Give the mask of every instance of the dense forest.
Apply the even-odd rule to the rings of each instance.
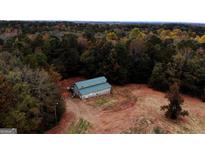
[[[162,91],[167,91],[170,85],[177,82],[180,86],[181,92],[187,94],[197,97],[205,101],[205,29],[202,25],[180,24],[145,24],[136,24],[132,23],[128,24],[118,23],[113,24],[109,23],[85,23],[63,22],[38,22],[2,21],[0,24],[0,127],[10,128],[14,127],[18,129],[18,133],[42,133],[51,128],[58,122],[64,110],[64,106],[58,81],[73,76],[83,76],[88,78],[105,75],[111,83],[122,85],[128,83],[144,83],[155,89]]]

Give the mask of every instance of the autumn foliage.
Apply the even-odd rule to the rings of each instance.
[[[17,127],[20,133],[42,133],[56,124],[60,118],[63,112],[63,102],[61,98],[60,90],[57,83],[62,79],[68,78],[74,76],[82,76],[86,78],[90,78],[104,75],[111,84],[142,83],[147,84],[151,87],[158,90],[167,91],[172,83],[176,82],[180,83],[181,92],[201,98],[205,100],[205,27],[182,24],[97,24],[82,23],[62,22],[55,22],[1,21],[0,24],[0,121],[0,127]],[[179,88],[175,85],[170,88],[170,92],[167,97],[171,103],[167,106],[163,107],[167,116],[173,119],[177,119],[181,115],[186,115],[181,106],[183,101],[179,94]]]

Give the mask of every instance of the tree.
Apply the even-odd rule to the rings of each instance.
[[[48,63],[51,65],[53,65],[56,69],[64,78],[69,76],[76,75],[78,74],[80,59],[80,47],[78,43],[77,38],[75,35],[69,34],[63,36],[63,37],[61,42],[57,37],[52,36],[44,45],[44,50],[46,51],[46,55],[48,59]],[[43,59],[42,59],[42,55],[40,60],[45,60]]]
[[[131,30],[129,34],[129,39],[143,38],[145,35],[143,32],[141,32],[139,28],[135,28]]]
[[[176,120],[181,116],[187,116],[189,115],[188,111],[182,110],[182,105],[184,100],[183,99],[180,95],[179,90],[179,85],[176,83],[174,83],[174,84],[170,86],[170,90],[169,91],[165,97],[169,100],[170,103],[167,105],[161,107],[161,110],[166,110],[165,114],[167,118],[174,119],[172,120]]]
[[[80,61],[84,66],[83,68],[82,66],[81,72],[82,74],[88,77],[92,77],[94,75],[95,77],[96,71],[96,67],[95,62],[96,64],[96,59],[94,55],[94,51],[92,50],[87,50],[85,51],[81,54]]]
[[[113,47],[112,43],[105,40],[100,40],[102,41],[96,42],[95,46],[91,48],[91,49],[84,52],[81,56],[81,62],[82,62],[84,66],[82,70],[83,74],[84,74],[87,76],[92,77],[102,75],[106,75],[108,78],[110,75],[111,72],[112,74],[113,69],[114,68],[110,67],[114,62],[114,59],[112,59],[112,51]]]
[[[51,64],[53,63],[53,60],[59,56],[61,49],[61,43],[60,39],[59,39],[55,36],[50,36],[48,40],[44,42],[44,44],[43,48],[48,59],[48,63]]]
[[[83,34],[84,37],[88,39],[88,41],[94,41],[95,39],[95,35],[94,37],[95,33],[94,31],[91,27],[90,29],[86,29]]]
[[[199,46],[197,41],[196,40],[192,40],[190,39],[188,40],[183,40],[177,44],[177,48],[179,49],[190,48],[194,50],[197,50],[198,46]]]
[[[41,52],[37,52],[37,53],[26,55],[28,56],[25,56],[24,60],[26,64],[27,64],[32,68],[38,68],[46,66],[47,62],[47,58],[45,54]]]
[[[84,52],[81,56],[81,62],[82,62],[84,66],[82,70],[83,74],[90,77],[105,75],[109,80],[109,81],[120,84],[126,83],[128,80],[128,62],[129,62],[127,49],[125,44],[121,43],[118,43],[114,45],[109,41],[104,40],[102,41],[96,42],[96,46],[95,46],[91,49]]]
[[[115,32],[109,32],[108,34],[107,32],[106,39],[107,41],[111,41],[119,39],[118,38]]]
[[[111,65],[112,71],[110,72],[110,76],[109,76],[111,80],[112,81],[119,84],[123,84],[127,82],[128,80],[128,64],[129,60],[128,57],[128,53],[125,45],[121,43],[117,43],[114,47],[112,51],[111,50],[112,61]]]
[[[58,121],[63,112],[64,108],[60,93],[60,89],[56,83],[58,78],[56,73],[55,74],[49,70],[40,69],[36,68],[31,69],[30,67],[24,65],[14,53],[13,54],[6,52],[1,52],[0,55],[0,127],[11,128],[17,128],[18,133],[42,133],[56,124],[56,118]]]
[[[203,94],[203,90],[205,86],[205,54],[199,52],[193,51],[190,54],[189,58],[185,64],[183,70],[182,77],[181,81],[182,80],[183,91],[192,95],[199,96]]]
[[[4,40],[0,38],[0,46],[4,44]]]
[[[36,47],[40,47],[43,46],[43,38],[42,34],[38,34],[35,39],[31,42],[31,46],[34,50]]]
[[[168,89],[168,86],[169,84],[166,77],[166,68],[165,64],[161,63],[156,63],[153,69],[151,76],[149,80],[149,85],[154,88],[158,90],[163,90],[163,91]]]
[[[201,36],[198,40],[199,43],[205,43],[205,35]]]
[[[190,59],[191,51],[188,47],[188,49],[185,49],[177,51],[175,55],[173,55],[171,61],[167,64],[167,68],[166,72],[169,84],[172,84],[176,82],[180,83],[180,82],[182,79],[184,71],[185,66],[187,62]]]
[[[205,102],[205,87],[202,92],[202,96],[201,97],[204,102]]]
[[[136,38],[131,40],[130,40],[128,45],[129,47],[129,54],[133,56],[136,56],[134,55],[139,54],[145,51],[146,47],[144,39],[140,38]]]
[[[11,108],[15,105],[16,101],[16,97],[15,97],[12,85],[8,81],[4,76],[0,74],[0,114],[2,116],[1,114],[4,113],[8,112],[10,108]]]
[[[163,41],[157,36],[152,34],[151,34],[149,35],[148,35],[145,46],[146,46],[146,51],[150,56],[154,64],[155,63],[157,62],[162,63],[167,63],[170,59],[175,53],[175,48],[173,44],[173,40],[171,39],[167,39]]]
[[[131,56],[129,60],[130,60],[128,68],[129,68],[129,78],[131,82],[143,83],[147,83],[149,79],[153,69],[153,65],[152,60],[148,54],[144,52],[143,52],[139,54],[134,55],[136,56]]]

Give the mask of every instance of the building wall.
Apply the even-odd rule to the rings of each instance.
[[[74,85],[74,91],[75,95],[79,96],[79,91],[76,85]]]
[[[105,89],[101,91],[90,93],[86,95],[81,95],[83,96],[80,95],[81,100],[82,99],[84,99],[88,98],[102,95],[106,94],[110,94],[111,88],[107,88],[109,89]]]

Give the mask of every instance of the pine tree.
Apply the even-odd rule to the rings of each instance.
[[[179,89],[179,85],[176,83],[174,83],[174,84],[170,86],[170,90],[169,91],[165,97],[169,100],[170,103],[167,105],[161,107],[161,110],[166,110],[165,114],[167,118],[174,119],[172,120],[176,120],[181,116],[187,116],[189,115],[188,111],[186,111],[182,109],[182,105],[184,101],[183,99],[180,95]]]

